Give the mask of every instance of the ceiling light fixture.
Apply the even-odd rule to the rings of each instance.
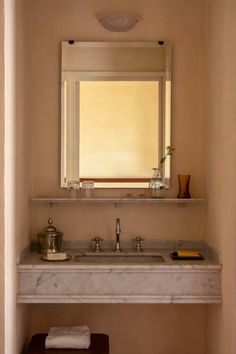
[[[103,13],[96,16],[99,21],[106,30],[114,32],[124,32],[132,29],[141,18],[141,16],[137,14],[129,13]]]

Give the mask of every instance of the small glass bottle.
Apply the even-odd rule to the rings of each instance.
[[[156,198],[163,198],[165,195],[165,183],[162,177],[160,168],[153,168],[153,175],[149,183],[149,188],[151,192],[151,197]]]

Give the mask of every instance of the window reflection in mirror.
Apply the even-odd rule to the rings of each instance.
[[[159,81],[80,81],[80,101],[79,164],[80,178],[104,181],[109,178],[117,182],[120,179],[149,179],[152,167],[157,165],[159,153],[158,151],[159,103]]]
[[[84,42],[81,48],[76,46],[76,54],[68,43],[62,52],[62,130],[61,163],[61,186],[66,188],[68,180],[94,180],[97,187],[133,187],[138,188],[148,187],[148,183],[152,173],[152,168],[157,166],[166,146],[170,145],[170,96],[171,92],[170,69],[170,49],[168,45],[163,53],[163,45],[159,54],[157,43],[134,43],[135,52],[132,54],[132,43],[124,43],[124,49],[131,49],[124,62],[112,64],[110,58],[114,48],[123,49],[121,43],[96,43],[95,48],[107,50],[102,54],[95,51],[91,59],[91,50],[93,46],[89,42],[89,61],[94,59],[94,55],[98,54],[97,60],[89,64],[83,49],[83,45],[87,48]],[[132,73],[133,62],[140,52],[144,59],[140,62],[141,68],[135,61],[136,71]],[[168,185],[170,177],[170,159],[165,166],[164,174]],[[157,58],[157,70],[149,71],[149,56],[151,56],[152,70],[155,69],[155,59]],[[119,65],[126,66],[127,71],[121,73]],[[96,66],[103,66],[103,71],[96,71]],[[144,51],[154,48],[154,53]],[[77,54],[82,53],[83,61],[80,54],[77,64]],[[87,70],[82,70],[85,64]],[[109,70],[105,72],[106,65]],[[103,61],[109,63],[105,65]],[[82,44],[78,42],[78,46]]]

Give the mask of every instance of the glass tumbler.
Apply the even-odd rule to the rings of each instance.
[[[68,181],[67,186],[67,188],[70,194],[70,198],[73,198],[74,199],[78,197],[77,195],[79,191],[80,187],[80,183],[79,181],[71,180],[72,181]]]
[[[191,175],[178,175],[179,188],[179,192],[177,196],[177,198],[191,198],[191,196],[189,190],[190,179]]]
[[[82,183],[82,192],[83,198],[93,198],[94,196],[94,181],[85,181],[83,182]]]

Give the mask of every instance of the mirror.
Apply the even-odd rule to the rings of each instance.
[[[152,174],[152,168],[158,166],[160,159],[165,153],[166,147],[171,145],[170,139],[171,133],[171,46],[163,42],[79,42],[69,41],[62,44],[61,133],[61,187],[66,187],[69,181],[83,181],[90,180],[94,181],[96,187],[117,188],[147,188]],[[167,188],[170,182],[170,159],[167,159],[163,172]]]

